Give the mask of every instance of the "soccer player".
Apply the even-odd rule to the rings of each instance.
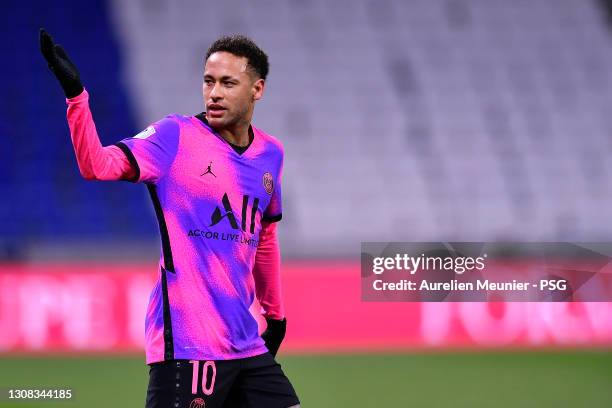
[[[281,219],[281,179],[284,149],[278,140],[251,125],[255,102],[263,96],[269,66],[267,56],[253,41],[243,36],[221,37],[210,46],[205,57],[203,94],[206,111],[194,116],[170,115],[154,123],[138,134],[108,146],[102,147],[89,106],[89,94],[82,84],[78,71],[61,46],[56,44],[46,30],[40,29],[41,52],[65,92],[67,104],[67,118],[80,173],[86,180],[127,180],[146,184],[150,194],[160,226],[161,250],[158,278],[149,300],[145,323],[146,363],[150,365],[146,407],[212,408],[217,407],[299,407],[299,401],[291,384],[274,358],[285,334],[286,326],[280,285],[280,255],[275,223]],[[268,325],[260,337],[256,321],[248,310],[257,296]]]

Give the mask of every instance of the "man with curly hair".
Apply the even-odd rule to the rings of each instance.
[[[152,124],[140,133],[109,146],[102,147],[89,106],[89,94],[82,84],[78,70],[65,51],[45,30],[40,30],[41,52],[65,92],[67,104],[67,118],[80,172],[86,180],[125,180],[145,184],[150,194],[160,226],[161,250],[158,278],[149,300],[145,325],[146,363],[151,367],[145,407],[261,407],[272,408],[300,407],[293,387],[274,358],[285,335],[286,323],[281,295],[280,258],[276,222],[282,220],[281,179],[284,153],[280,141],[251,125],[255,102],[262,98],[269,67],[267,55],[250,39],[241,35],[221,37],[207,51],[204,63],[203,95],[206,111],[193,116],[172,114]],[[259,301],[268,327],[260,337],[257,324],[249,309],[256,296]]]

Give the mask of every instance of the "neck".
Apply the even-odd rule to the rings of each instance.
[[[249,128],[250,124],[247,122],[240,122],[233,126],[221,129],[218,130],[218,133],[226,140],[230,143],[239,146],[247,146],[250,140],[249,133]]]

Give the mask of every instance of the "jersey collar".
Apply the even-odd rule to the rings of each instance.
[[[211,127],[206,118],[206,112],[202,112],[195,115],[194,116],[208,128],[214,134],[221,139],[231,147],[237,154],[242,156],[249,148],[252,144],[254,139],[254,132],[252,126],[253,125],[249,125],[248,131],[249,135],[249,143],[245,146],[239,146],[232,143],[228,141],[220,135]]]

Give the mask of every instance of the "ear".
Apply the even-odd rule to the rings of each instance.
[[[253,93],[253,101],[260,100],[263,96],[263,94],[265,86],[265,82],[263,79],[259,78],[254,82],[252,87]]]

